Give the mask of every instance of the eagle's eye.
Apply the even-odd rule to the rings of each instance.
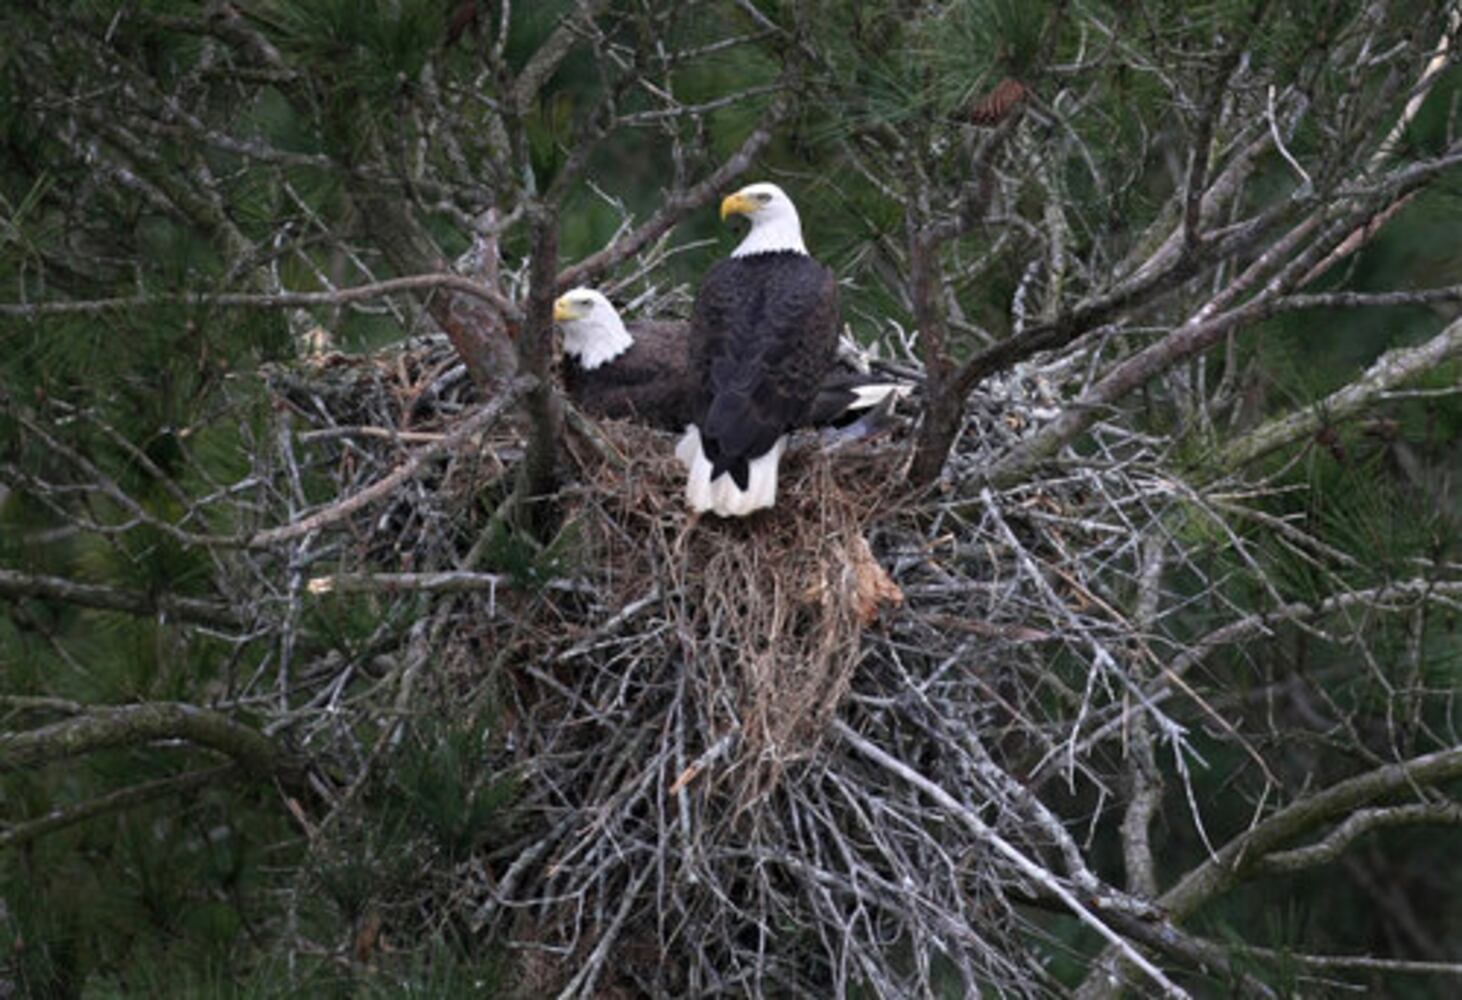
[[[771,193],[760,192],[755,195],[756,200],[763,204],[769,203],[772,199]]]

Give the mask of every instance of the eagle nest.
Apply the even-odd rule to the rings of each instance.
[[[863,629],[876,621],[881,607],[901,604],[902,594],[874,556],[867,537],[876,518],[892,518],[900,504],[897,469],[901,454],[891,449],[828,453],[814,434],[795,441],[783,465],[778,506],[742,520],[688,515],[682,497],[685,474],[666,435],[625,422],[601,424],[598,453],[580,461],[581,485],[566,492],[565,517],[583,529],[587,551],[601,578],[617,588],[621,606],[647,609],[656,602],[670,643],[663,661],[696,696],[675,710],[693,712],[691,728],[733,748],[711,782],[735,787],[742,808],[771,787],[785,764],[811,754],[850,686]],[[676,778],[681,788],[698,778],[706,762],[690,762]]]
[[[1111,470],[994,493],[971,474],[1018,435],[1044,401],[1040,375],[973,403],[941,492],[916,495],[901,486],[909,428],[839,449],[808,433],[788,449],[776,508],[737,521],[689,515],[670,436],[628,424],[569,421],[554,538],[543,544],[513,530],[507,511],[525,442],[510,413],[466,438],[451,436],[484,407],[441,339],[424,339],[377,358],[321,359],[312,369],[270,372],[275,418],[294,424],[262,473],[278,483],[281,510],[296,511],[301,481],[325,476],[340,497],[360,493],[416,461],[387,498],[277,552],[279,576],[301,580],[288,600],[258,606],[309,663],[294,668],[301,693],[277,725],[319,760],[325,815],[308,817],[321,884],[298,887],[302,907],[334,905],[350,917],[354,940],[299,943],[381,968],[427,928],[450,926],[504,956],[508,987],[519,996],[842,995],[859,984],[884,996],[987,990],[1037,996],[1057,989],[1016,906],[1043,894],[1040,858],[1080,856],[1068,833],[1035,796],[1043,782],[1100,767],[1084,738],[1122,713],[1142,638],[1110,594],[1136,579],[1137,538],[1163,502],[1128,502],[1145,443],[1113,440]],[[329,873],[366,872],[347,893]]]

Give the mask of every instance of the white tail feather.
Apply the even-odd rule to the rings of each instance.
[[[698,428],[693,424],[687,424],[684,432],[677,444],[675,451],[676,457],[688,471],[691,467],[694,460],[697,455],[702,453]]]
[[[780,437],[771,450],[749,463],[747,490],[740,490],[730,473],[723,473],[711,482],[712,463],[704,454],[698,429],[691,425],[676,446],[676,456],[687,469],[686,501],[697,512],[711,511],[723,517],[745,516],[759,509],[773,506],[776,500],[779,462],[786,444],[786,436]]]
[[[846,408],[850,411],[871,408],[878,405],[891,394],[899,399],[907,397],[913,388],[909,383],[877,383],[853,387],[854,401]]]
[[[713,487],[711,481],[712,464],[704,454],[698,429],[694,425],[690,425],[676,447],[676,456],[687,469],[686,500],[691,509],[699,513],[715,507]]]

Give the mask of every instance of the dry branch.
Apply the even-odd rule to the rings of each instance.
[[[161,293],[88,300],[65,300],[28,303],[0,303],[0,315],[31,319],[69,315],[93,315],[105,312],[184,306],[203,308],[234,308],[268,310],[291,309],[322,305],[337,306],[391,296],[405,292],[447,289],[481,300],[515,321],[522,318],[519,308],[499,292],[470,278],[450,273],[417,274],[346,288],[309,292],[278,291],[258,293],[205,292]]]
[[[844,723],[838,723],[838,734],[859,751],[920,789],[965,824],[978,839],[989,844],[1027,876],[1067,907],[1073,915],[1104,938],[1169,997],[1188,997],[1188,993],[1177,986],[1081,902],[1070,889],[1063,885],[1043,867],[1037,864],[1000,837],[973,812],[963,807],[946,791],[902,762],[861,737]]]
[[[147,617],[157,616],[221,628],[237,628],[241,619],[233,610],[219,602],[167,594],[154,595],[126,591],[104,585],[86,583],[59,577],[28,574],[0,568],[0,596],[16,600],[28,598],[59,601],[102,610],[106,610]]]
[[[1384,353],[1364,373],[1347,385],[1301,411],[1276,418],[1225,445],[1218,458],[1223,469],[1233,470],[1289,444],[1312,437],[1323,427],[1347,420],[1381,398],[1388,390],[1462,356],[1462,319],[1452,323],[1426,343],[1413,348],[1400,348]]]
[[[261,531],[249,537],[246,544],[251,547],[264,548],[300,538],[346,519],[364,507],[388,497],[403,484],[423,473],[431,459],[460,447],[490,427],[508,411],[537,381],[529,377],[522,377],[509,384],[502,393],[457,425],[443,438],[416,451],[389,474],[369,486],[326,507],[289,524]]]
[[[1215,856],[1191,870],[1157,901],[1161,907],[1179,921],[1257,870],[1265,858],[1290,841],[1349,814],[1354,808],[1379,798],[1456,780],[1462,773],[1462,746],[1379,767],[1298,799],[1239,835],[1218,850]]]

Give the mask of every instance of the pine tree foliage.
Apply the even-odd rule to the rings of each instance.
[[[914,0],[349,0],[6,4],[0,80],[0,996],[505,995],[1304,995],[1344,988],[1444,997],[1458,975],[1462,750],[1453,704],[1461,673],[1462,274],[1456,272],[1459,7],[1451,1]],[[862,361],[918,384],[914,405],[871,443],[795,445],[782,506],[752,524],[688,523],[662,435],[566,413],[554,385],[551,304],[557,290],[594,283],[638,315],[685,315],[698,277],[731,245],[713,210],[722,194],[762,177],[794,194],[814,253],[835,266]]]

